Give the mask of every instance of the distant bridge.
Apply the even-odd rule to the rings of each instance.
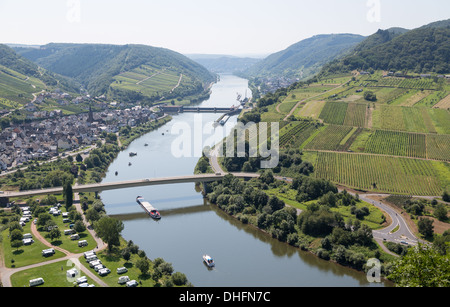
[[[240,113],[242,109],[238,107],[196,107],[176,106],[160,106],[160,108],[163,112],[168,113],[183,113],[187,112],[200,113],[227,113],[232,112],[236,114]]]
[[[96,193],[108,190],[112,190],[126,188],[145,186],[170,184],[185,183],[194,183],[198,182],[203,183],[222,180],[226,174],[224,173],[219,173],[215,174],[208,174],[192,175],[157,178],[140,179],[136,180],[100,183],[83,185],[75,185],[72,187],[74,193],[87,192],[94,192]],[[14,192],[4,192],[0,197],[3,201],[0,203],[7,202],[9,198],[22,197],[26,197],[44,195],[59,194],[63,193],[63,187],[52,188]],[[259,174],[255,173],[232,173],[235,177],[247,179],[255,178],[259,177]]]

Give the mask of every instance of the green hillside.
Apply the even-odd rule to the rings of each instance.
[[[16,48],[19,53],[43,67],[62,75],[73,78],[79,82],[93,95],[108,94],[111,98],[120,97],[125,100],[145,97],[153,99],[170,96],[197,94],[203,90],[203,86],[215,80],[214,75],[207,71],[204,67],[182,55],[171,50],[141,45],[115,45],[93,44],[48,44],[39,49],[33,48]],[[157,84],[159,81],[152,85],[157,90],[149,91],[148,83],[157,80],[151,76],[157,73],[159,77],[170,74],[172,79],[166,82],[162,81],[163,86],[159,88]],[[181,84],[175,89],[179,92],[175,93],[170,91],[176,87],[181,77]]]
[[[295,83],[288,88],[282,88],[257,100],[254,109],[243,114],[241,119],[255,121],[259,119],[264,122],[279,122],[280,128],[279,146],[281,151],[280,156],[290,156],[293,151],[303,151],[303,159],[311,163],[314,168],[312,176],[329,180],[340,185],[364,191],[412,195],[440,196],[444,190],[450,190],[450,80],[444,77],[438,78],[434,77],[410,78],[386,75],[384,71],[376,71],[372,74],[341,75]],[[290,164],[284,160],[273,171],[277,176],[295,176],[297,166],[286,167]]]
[[[429,73],[446,74],[450,72],[450,20],[438,22],[409,31],[380,30],[359,44],[355,49],[353,53],[324,66],[321,74],[349,72],[353,70],[384,70],[420,73]]]
[[[34,98],[32,94],[47,89],[58,87],[68,91],[76,91],[77,85],[65,78],[54,74],[41,68],[29,60],[17,54],[14,50],[7,46],[0,44],[0,108],[8,109],[17,107],[21,104],[31,101]]]
[[[340,56],[354,47],[364,39],[364,36],[349,34],[332,34],[328,35],[318,35],[301,41],[291,46],[286,49],[271,55],[257,63],[245,71],[245,75],[252,77],[278,77],[297,78],[304,79],[310,77],[319,71],[322,66],[328,62]]]

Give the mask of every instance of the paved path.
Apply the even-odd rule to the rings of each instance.
[[[44,238],[39,232],[35,224],[31,221],[31,231],[34,238],[42,242],[47,246],[63,252],[66,256],[22,267],[18,268],[6,268],[2,260],[0,264],[0,279],[3,287],[12,287],[10,279],[11,275],[17,272],[49,264],[66,260],[66,261],[70,261],[84,273],[102,287],[108,287],[108,285],[97,275],[81,264],[79,258],[85,255],[82,253],[75,254],[61,248],[53,245]],[[107,246],[96,234],[88,223],[84,215],[82,214],[84,222],[88,230],[95,240],[98,246],[93,250],[100,251],[107,247]],[[81,205],[79,201],[79,193],[74,193],[74,204],[77,210],[82,213]]]
[[[377,230],[373,230],[373,237],[379,244],[383,250],[391,254],[396,255],[388,250],[383,243],[383,241],[389,241],[397,243],[401,243],[411,245],[415,245],[420,241],[411,231],[403,217],[399,214],[390,206],[374,199],[370,198],[372,196],[388,196],[388,194],[359,194],[360,199],[374,205],[375,206],[380,209],[388,215],[390,220],[392,221],[390,225],[383,229]],[[210,153],[210,164],[214,172],[225,173],[222,169],[218,160],[218,150],[222,143],[218,143]],[[292,182],[293,178],[274,176],[278,180],[283,180],[288,182]],[[297,214],[301,213],[301,209],[297,209]],[[348,191],[349,194],[355,195],[355,193]],[[395,228],[396,232],[392,232]]]

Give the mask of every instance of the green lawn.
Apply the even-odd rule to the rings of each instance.
[[[67,270],[74,268],[73,263],[69,260],[65,260],[59,262],[53,263],[22,271],[16,273],[11,276],[11,282],[13,287],[29,287],[29,280],[41,277],[44,279],[44,284],[36,287],[75,287],[74,283],[77,277],[86,276],[89,284],[93,284],[98,287],[98,284],[79,270],[79,275],[75,278],[68,278],[66,275]],[[84,261],[81,258],[80,261]]]
[[[2,232],[3,239],[2,244],[5,266],[9,268],[16,268],[38,263],[47,260],[64,257],[65,254],[56,250],[54,255],[47,258],[42,256],[42,250],[49,248],[44,244],[35,238],[33,238],[34,242],[30,245],[25,245],[19,248],[12,248],[10,244],[9,235],[9,229]],[[24,226],[23,233],[31,233],[30,226],[31,222],[29,222]]]

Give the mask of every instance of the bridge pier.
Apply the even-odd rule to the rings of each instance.
[[[203,189],[202,194],[204,198],[206,198],[207,192],[207,184],[206,182],[202,182],[202,187]]]

